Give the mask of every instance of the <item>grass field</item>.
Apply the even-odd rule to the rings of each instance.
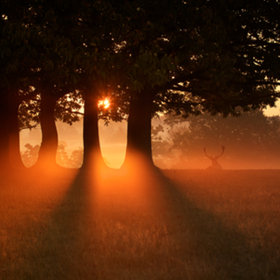
[[[55,172],[29,171],[24,175],[13,176],[0,180],[0,279],[37,279],[159,279],[280,279],[280,170],[254,170],[210,172],[205,170],[186,170],[152,171],[143,166],[130,170],[126,169],[119,171],[105,169],[93,172],[80,172],[60,169]]]

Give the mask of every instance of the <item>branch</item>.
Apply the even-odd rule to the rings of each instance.
[[[185,92],[188,91],[189,93],[189,87],[187,87],[180,85],[176,84],[178,85],[174,85],[169,88],[171,90],[181,91]]]
[[[79,116],[84,116],[84,113],[77,111],[72,111],[72,109],[63,108],[63,111],[68,112],[72,114],[81,115]]]
[[[39,95],[37,94],[39,94],[37,90],[33,91],[27,94],[22,95],[18,95],[20,96],[18,97],[20,102],[21,104],[21,102],[31,100],[37,101],[39,100],[35,98]]]
[[[269,82],[265,81],[267,82],[260,81],[256,81],[256,84],[259,85],[276,85],[276,86],[280,85],[280,82]]]

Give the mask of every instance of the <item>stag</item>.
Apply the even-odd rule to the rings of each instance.
[[[224,145],[223,147],[222,145],[222,150],[220,154],[213,156],[208,154],[205,147],[204,148],[204,153],[206,157],[210,160],[211,160],[211,165],[207,168],[209,169],[213,169],[217,170],[218,169],[222,169],[221,165],[218,163],[218,159],[223,156],[225,149]]]

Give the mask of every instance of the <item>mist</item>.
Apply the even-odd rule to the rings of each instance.
[[[217,160],[222,169],[280,169],[280,150],[278,146],[280,142],[280,120],[279,116],[267,117],[260,111],[241,114],[243,115],[236,117],[230,116],[226,118],[218,115],[212,116],[207,114],[185,118],[172,115],[166,115],[154,118],[152,122],[152,140],[153,158],[156,165],[163,169],[206,169],[211,167],[211,161],[204,152],[204,147],[208,155],[215,156],[220,154],[224,145],[223,155]],[[103,121],[99,121],[99,126],[101,149],[105,163],[111,168],[120,168],[125,158],[127,122],[112,122],[106,125]],[[83,152],[82,129],[82,120],[71,125],[60,122],[56,122],[59,139],[59,148],[57,154],[57,161],[61,166],[76,168],[81,167]],[[35,163],[41,140],[40,125],[34,129],[21,131],[20,136],[21,151],[24,164],[29,167]],[[30,144],[33,148],[32,153],[27,149],[26,144]]]
[[[239,116],[229,116],[225,118],[221,115],[212,116],[209,114],[203,114],[199,116],[191,116],[185,119],[184,118],[172,115],[165,116],[154,120],[153,131],[153,140],[154,156],[156,164],[163,168],[170,169],[205,169],[211,167],[211,162],[204,151],[204,147],[207,154],[213,157],[220,155],[224,145],[224,153],[218,158],[218,162],[223,169],[280,169],[280,152],[279,148],[280,134],[280,120],[279,116],[267,117],[260,110],[251,112],[244,112]]]

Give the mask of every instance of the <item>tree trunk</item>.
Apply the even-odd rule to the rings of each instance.
[[[0,104],[0,125],[1,129],[0,146],[1,167],[1,170],[4,166],[8,165],[9,167],[10,163],[9,154],[10,144],[9,146],[10,140],[9,142],[10,136],[10,126],[8,120],[7,122],[7,117],[8,119],[10,115],[8,111],[6,102],[4,100],[3,103]]]
[[[15,168],[22,168],[24,167],[21,159],[20,152],[19,130],[18,109],[19,105],[19,101],[17,97],[10,93],[4,93],[8,95],[4,98],[2,100],[3,103],[0,104],[0,131],[1,129],[0,146],[1,168],[5,167],[10,168],[10,167]]]
[[[151,163],[153,163],[152,157],[151,134],[151,122],[152,114],[153,96],[149,91],[144,91],[139,94],[131,99],[129,113],[127,131],[127,146],[126,157],[125,162],[132,157],[134,153],[139,153],[143,156]]]
[[[44,164],[56,165],[56,155],[58,144],[58,135],[56,126],[55,121],[55,115],[54,115],[57,98],[53,95],[52,95],[47,92],[41,92],[41,103],[40,122],[42,135],[42,139],[37,164],[41,164],[46,165]]]
[[[84,95],[84,100],[85,104],[84,109],[83,135],[84,152],[83,161],[83,167],[87,166],[91,164],[96,160],[102,158],[101,153],[99,140],[98,123],[98,113],[97,100],[87,92]]]

